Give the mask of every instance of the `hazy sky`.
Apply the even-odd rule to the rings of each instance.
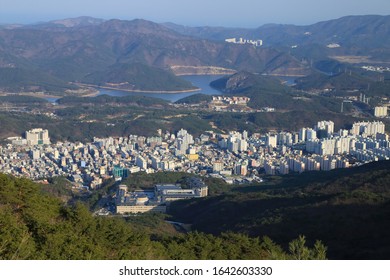
[[[131,19],[140,18],[158,22],[172,22],[185,25],[196,26],[210,25],[215,26],[256,27],[266,23],[288,23],[300,25],[310,24],[325,20],[338,18],[347,15],[377,14],[384,15],[390,15],[390,0],[319,0],[206,0],[71,0],[0,0],[0,23],[30,23],[82,16],[89,16],[107,19],[115,18],[124,19]]]

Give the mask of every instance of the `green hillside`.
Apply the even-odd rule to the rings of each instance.
[[[69,84],[59,79],[41,71],[35,69],[11,68],[0,68],[0,89],[3,91],[17,92],[22,91],[28,92],[29,91],[35,92],[40,91],[59,92],[63,92],[68,89],[77,89],[77,87]]]
[[[84,82],[100,86],[104,86],[129,90],[158,91],[162,90],[167,91],[179,91],[183,90],[194,89],[191,83],[176,76],[172,73],[158,68],[139,63],[132,63],[130,64],[116,64],[109,67],[105,70],[96,72],[89,75],[84,78],[83,81]]]
[[[200,93],[198,94],[194,94],[190,96],[183,98],[175,102],[177,104],[198,104],[202,102],[210,102],[212,99],[212,97],[213,96]]]
[[[264,76],[243,71],[230,76],[224,77],[212,82],[210,85],[215,88],[223,92],[234,95],[244,95],[252,98],[248,105],[253,108],[272,107],[276,107],[280,109],[292,108],[297,109],[295,105],[290,105],[298,102],[294,102],[293,97],[291,94],[291,89],[287,86],[283,85],[280,80],[269,76]]]
[[[324,89],[347,90],[354,89],[365,90],[369,84],[374,82],[374,81],[357,73],[354,71],[348,71],[346,72],[342,72],[331,76],[319,73],[314,73],[306,77],[298,79],[296,88],[301,90],[320,89]]]
[[[60,104],[71,105],[75,106],[80,105],[92,104],[99,105],[104,105],[111,104],[109,105],[128,104],[126,105],[135,104],[141,106],[151,106],[155,105],[162,106],[167,106],[169,102],[165,100],[146,96],[132,96],[134,95],[120,97],[104,95],[100,95],[95,97],[87,97],[67,96],[62,98],[57,101]]]
[[[21,95],[9,95],[7,96],[0,96],[0,103],[5,103],[5,102],[9,103],[18,104],[26,104],[30,105],[37,104],[44,104],[49,102],[45,99],[37,97]]]
[[[310,172],[299,175],[291,175],[283,177],[273,177],[267,178],[266,182],[256,186],[235,188],[223,195],[189,202],[181,201],[174,204],[171,212],[176,220],[192,224],[194,230],[216,234],[226,231],[243,233],[253,236],[267,235],[278,243],[287,244],[290,238],[299,234],[304,234],[310,243],[319,238],[328,246],[328,257],[332,259],[390,259],[390,242],[388,238],[388,233],[390,229],[390,221],[388,217],[390,213],[390,162],[384,161],[368,164],[354,169],[341,169],[328,172]]]
[[[304,236],[292,241],[289,254],[285,252],[268,238],[251,238],[243,234],[225,233],[218,236],[195,232],[184,234],[174,232],[169,233],[165,230],[169,225],[156,216],[150,215],[129,218],[127,222],[124,218],[94,217],[85,207],[80,204],[70,207],[64,205],[61,201],[42,192],[40,186],[26,179],[18,179],[0,174],[0,260],[50,259],[78,260],[153,259],[295,259],[299,258],[308,259],[325,259],[326,249],[319,241],[311,248],[306,246]],[[145,225],[156,229],[154,234],[145,232]]]
[[[255,74],[247,72],[240,72],[231,76],[227,76],[212,82],[210,85],[222,91],[232,95],[243,95],[251,98],[250,102],[247,104],[252,108],[260,109],[264,107],[273,107],[280,110],[303,111],[299,114],[303,116],[309,114],[321,112],[322,116],[330,113],[339,112],[340,104],[338,100],[333,99],[320,96],[316,96],[300,92],[295,91],[289,86],[282,84],[281,80],[274,77]],[[309,80],[315,84],[314,78]]]
[[[210,85],[215,88],[228,93],[240,93],[249,89],[250,88],[254,88],[259,91],[272,92],[288,92],[289,88],[281,84],[281,81],[273,77],[260,75],[251,73],[246,71],[242,71],[232,75],[223,77],[217,80],[212,82]]]

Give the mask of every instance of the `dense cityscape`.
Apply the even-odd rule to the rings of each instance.
[[[0,148],[0,167],[4,173],[40,180],[56,176],[67,176],[78,187],[98,188],[105,179],[114,177],[118,181],[132,173],[141,172],[152,173],[160,171],[171,171],[184,172],[219,178],[230,184],[239,183],[261,182],[261,174],[274,175],[308,171],[331,170],[337,168],[346,168],[368,162],[388,159],[390,155],[390,144],[383,122],[362,122],[354,123],[351,130],[340,130],[334,133],[334,123],[330,121],[321,121],[313,128],[302,128],[297,132],[270,132],[265,134],[231,131],[225,134],[206,131],[196,138],[183,129],[175,133],[159,130],[154,138],[135,135],[124,137],[95,138],[91,143],[58,142],[51,145],[48,130],[34,129],[26,132],[26,138],[16,137],[8,138],[12,142]]]

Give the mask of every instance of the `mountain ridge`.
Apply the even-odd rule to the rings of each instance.
[[[328,28],[336,28],[340,31],[340,26],[344,26],[346,31],[351,32],[350,25],[360,26],[358,25],[377,24],[389,24],[390,19],[390,15],[351,15],[334,19],[326,20],[307,25],[283,24],[274,23],[262,25],[256,28],[228,27],[200,26],[195,27],[185,26],[169,22],[167,23],[163,23],[163,25],[180,33],[196,37],[200,37],[204,39],[209,39],[213,38],[217,40],[223,40],[227,38],[237,36],[237,32],[243,32],[242,36],[249,36],[249,39],[256,39],[253,37],[261,36],[261,32],[268,34],[267,30],[272,32],[276,30],[286,30],[292,33],[295,32],[302,35],[306,32],[310,32],[319,28],[323,29]],[[276,41],[272,41],[274,45]],[[271,34],[275,36],[278,34]]]
[[[321,48],[322,59],[334,55],[357,55],[362,56],[367,55],[376,58],[383,58],[378,61],[381,62],[385,56],[387,62],[390,62],[389,56],[390,34],[390,15],[355,15],[353,16],[346,16],[336,19],[322,21],[308,25],[278,24],[266,24],[256,28],[240,28],[202,27],[185,27],[166,24],[166,26],[184,34],[204,39],[212,39],[216,41],[222,41],[231,37],[251,39],[262,39],[265,47],[274,47],[289,52],[294,55],[298,52],[297,57],[304,58],[298,49],[302,47],[302,53],[311,51],[316,48]],[[327,47],[330,44],[337,44],[341,47],[331,48]]]
[[[302,72],[308,72],[307,67],[289,55],[280,52],[274,49],[255,48],[249,45],[237,45],[200,39],[180,34],[162,25],[141,19],[126,21],[114,19],[98,23],[88,18],[83,18],[72,21],[55,21],[55,24],[44,25],[26,26],[15,29],[0,29],[0,57],[5,57],[3,64],[12,64],[16,67],[20,67],[19,62],[14,59],[25,60],[34,67],[66,82],[80,82],[88,75],[99,70],[103,71],[116,63],[125,64],[139,63],[167,70],[174,66],[209,67],[216,69],[248,70],[254,72],[274,71],[280,68],[298,69]],[[68,27],[56,24],[65,22]]]
[[[126,21],[117,19],[105,20],[86,17],[53,21],[46,24],[28,25],[11,28],[0,28],[0,67],[14,67],[29,70],[37,69],[66,83],[83,81],[85,77],[97,71],[104,71],[116,64],[126,64],[139,63],[180,74],[189,73],[193,68],[194,74],[214,72],[220,69],[224,74],[242,71],[271,75],[306,76],[316,70],[316,65],[338,60],[342,64],[339,68],[346,68],[349,56],[361,57],[360,62],[364,62],[364,56],[377,63],[390,62],[390,16],[349,16],[338,19],[321,22],[307,26],[268,24],[255,29],[212,27],[187,27],[171,24],[160,24],[141,19]],[[247,39],[262,39],[265,44],[261,47],[255,47],[250,44],[239,44],[227,43],[224,39],[235,36]]]

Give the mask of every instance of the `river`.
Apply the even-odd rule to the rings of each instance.
[[[180,76],[184,79],[191,82],[195,87],[199,88],[199,90],[190,92],[180,93],[166,93],[144,92],[130,92],[114,90],[99,89],[99,95],[122,96],[145,96],[149,97],[160,98],[171,102],[175,102],[180,99],[199,93],[210,95],[219,95],[222,93],[208,85],[213,81],[222,77],[218,75],[190,75],[188,76]]]
[[[202,93],[208,95],[221,95],[222,93],[215,89],[210,86],[210,82],[211,82],[220,78],[224,75],[188,75],[180,77],[192,83],[196,87],[200,90],[190,92],[178,93],[167,93],[145,92],[132,92],[115,90],[99,89],[99,93],[96,95],[123,96],[144,96],[163,99],[171,102],[175,102],[182,98],[190,96],[198,93]],[[279,77],[285,84],[291,86],[295,84],[295,79],[298,77]],[[57,98],[45,98],[50,102],[56,102]]]

